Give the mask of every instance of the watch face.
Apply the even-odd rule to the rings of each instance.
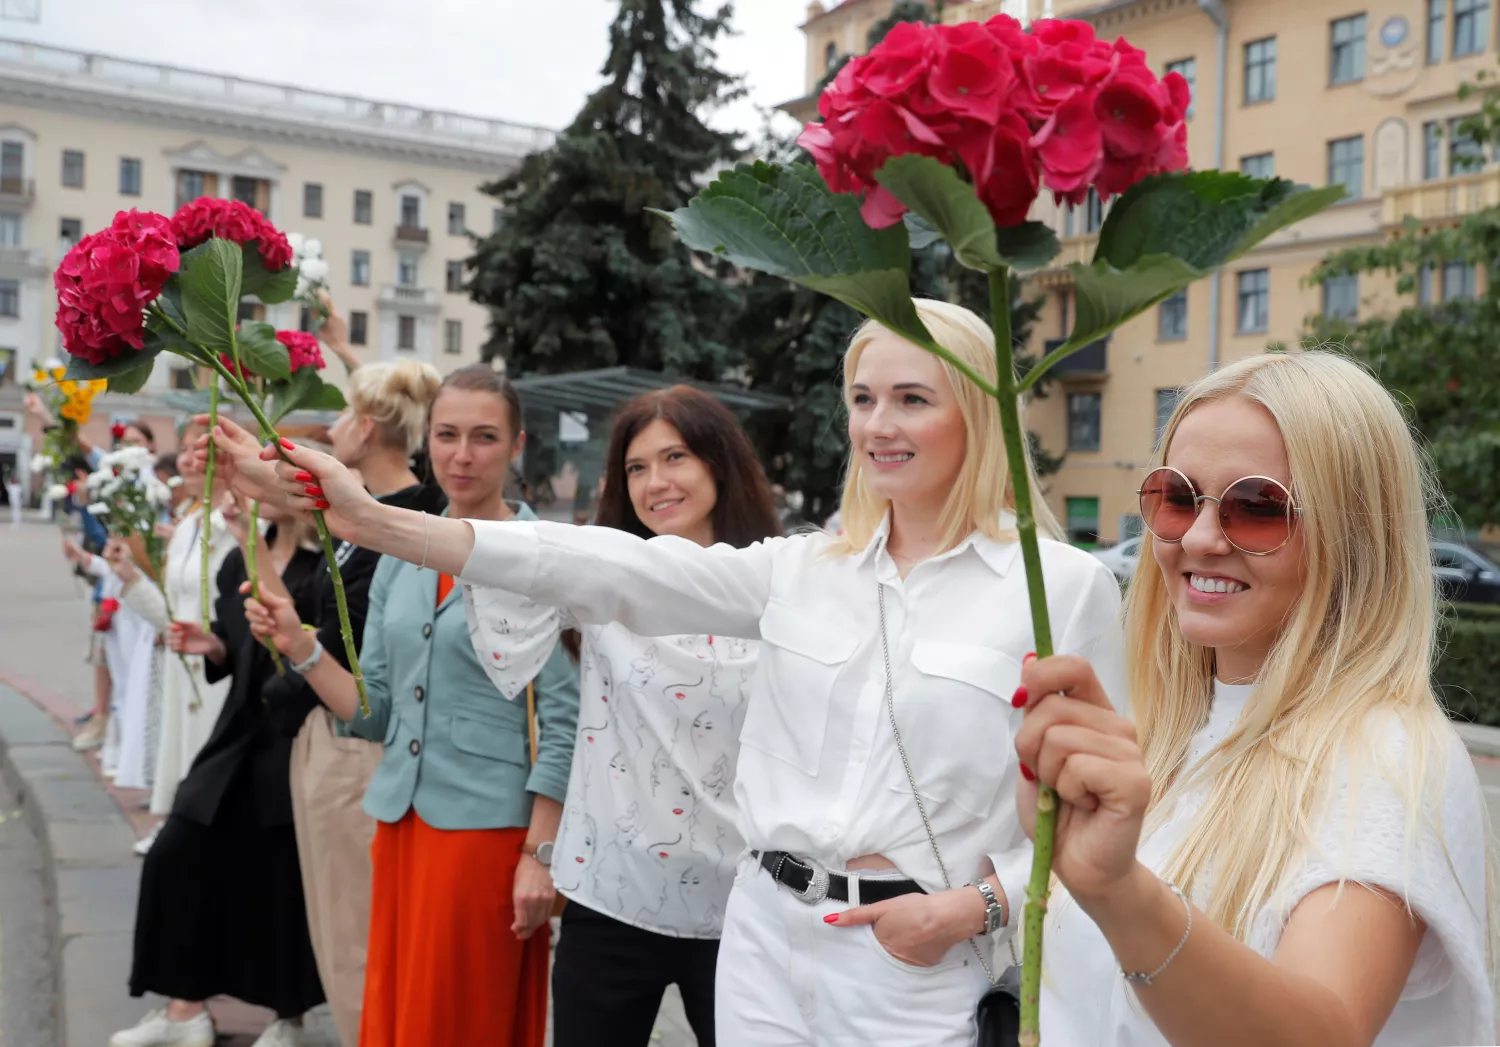
[[[538,863],[546,867],[550,867],[554,848],[554,843],[551,841],[547,841],[538,845],[535,857]]]

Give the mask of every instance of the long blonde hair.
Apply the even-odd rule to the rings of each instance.
[[[995,540],[1015,540],[1015,529],[1002,524],[1002,512],[1015,510],[997,404],[948,362],[940,360],[965,422],[966,444],[964,463],[946,501],[940,520],[942,528],[941,552],[953,548],[975,530]],[[938,343],[992,384],[998,373],[993,332],[987,323],[969,309],[939,300],[914,299],[917,313]],[[840,510],[843,532],[833,548],[834,553],[858,553],[868,546],[889,508],[888,500],[877,497],[869,490],[863,456],[850,449]],[[877,335],[888,330],[872,319],[857,330],[844,357],[843,370],[846,409],[861,355]],[[1040,534],[1060,539],[1062,531],[1041,494],[1029,446],[1022,447],[1033,497],[1033,511]]]
[[[1161,826],[1184,791],[1207,783],[1208,798],[1160,873],[1187,891],[1197,882],[1208,887],[1206,913],[1240,941],[1248,941],[1254,920],[1310,847],[1316,806],[1340,757],[1359,768],[1377,761],[1381,739],[1367,732],[1368,713],[1379,708],[1392,712],[1406,732],[1405,771],[1391,780],[1408,802],[1408,845],[1416,838],[1423,794],[1442,771],[1452,730],[1431,686],[1437,606],[1428,542],[1428,511],[1440,498],[1429,470],[1392,396],[1354,362],[1333,352],[1255,355],[1213,373],[1186,389],[1167,426],[1152,466],[1160,464],[1184,416],[1200,406],[1238,396],[1270,412],[1286,445],[1304,540],[1305,588],[1282,627],[1237,726],[1191,776],[1183,766],[1192,738],[1209,716],[1214,676],[1213,651],[1190,643],[1178,628],[1160,566],[1144,552],[1128,596],[1125,629],[1133,710],[1154,792],[1144,836]],[[1478,913],[1486,910],[1486,899],[1469,899]]]

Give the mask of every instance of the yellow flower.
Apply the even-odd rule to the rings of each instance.
[[[75,410],[77,415],[76,419],[80,424],[84,424],[88,422],[91,416],[91,407],[87,404],[83,404]]]
[[[71,380],[65,380],[60,383],[60,388],[65,395],[71,398],[77,394],[78,390],[78,383]]]
[[[59,414],[63,419],[73,421],[81,421],[77,416],[78,408],[71,402],[63,405],[59,410]]]
[[[45,384],[48,380],[48,376],[47,372],[39,368],[33,372],[33,381],[39,384]]]
[[[108,382],[107,379],[94,379],[89,384],[92,393],[96,395],[103,392],[107,389]]]
[[[56,367],[51,371],[52,377],[56,380],[61,381],[64,377],[66,373],[66,367]]]

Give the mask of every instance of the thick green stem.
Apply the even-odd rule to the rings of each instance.
[[[1026,458],[1026,435],[1021,429],[1010,317],[1011,302],[1009,272],[1003,268],[989,275],[993,331],[996,343],[998,403],[1034,631],[1035,652],[1040,659],[1052,655],[1052,640]],[[1047,907],[1058,805],[1054,791],[1039,785],[1033,861],[1024,914],[1023,960],[1020,999],[1020,1047],[1036,1047],[1040,1044],[1039,1005],[1044,920]]]
[[[335,593],[340,625],[340,630],[350,671],[356,684],[361,715],[367,718],[370,714],[367,690],[358,659],[358,652],[353,635],[342,576],[336,558],[331,535],[322,513],[314,510],[313,516]],[[210,362],[238,393],[259,424],[262,440],[271,442],[283,460],[289,461],[280,446],[280,439],[274,427],[249,391],[215,359]]]
[[[219,386],[217,376],[210,374],[209,379],[210,400],[209,425],[210,438],[207,449],[207,461],[204,480],[201,537],[201,563],[200,592],[202,628],[204,633],[209,633],[211,626],[210,587],[211,553],[210,547],[211,517],[213,509],[213,488],[216,460],[216,447],[211,435],[217,425],[219,405]]]
[[[251,587],[251,594],[258,602],[260,599],[260,589],[258,564],[259,524],[259,500],[252,501],[249,523],[249,537],[245,555],[247,574]],[[269,639],[263,638],[262,642],[269,652],[278,675],[285,675],[285,665],[279,652]]]

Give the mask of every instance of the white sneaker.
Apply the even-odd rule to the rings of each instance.
[[[251,1047],[297,1047],[301,1042],[301,1023],[289,1020],[277,1020],[267,1027]]]
[[[114,1034],[110,1041],[110,1047],[214,1047],[215,1031],[211,1018],[206,1009],[187,1021],[177,1022],[168,1019],[166,1008],[148,1013],[135,1027]]]
[[[133,846],[133,850],[136,855],[143,857],[148,854],[155,842],[165,822],[164,821],[157,824],[147,836],[136,842]]]
[[[80,732],[74,737],[72,745],[75,751],[84,752],[95,749],[104,744],[107,728],[108,716],[95,716],[90,719]]]

